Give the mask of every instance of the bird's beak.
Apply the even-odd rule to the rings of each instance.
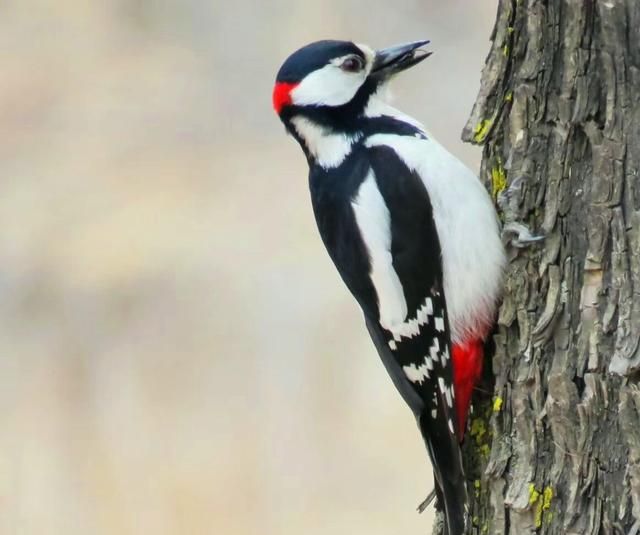
[[[405,44],[398,45],[377,51],[374,60],[370,75],[377,78],[383,79],[409,68],[417,64],[431,55],[432,53],[419,48],[431,42],[428,40],[421,40]]]

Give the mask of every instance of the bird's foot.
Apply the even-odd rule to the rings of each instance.
[[[545,239],[545,235],[534,235],[526,225],[518,222],[509,222],[503,226],[501,237],[504,244],[506,245],[510,244],[517,248],[524,248],[541,241]]]

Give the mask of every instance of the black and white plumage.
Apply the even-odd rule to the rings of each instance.
[[[504,261],[495,212],[486,192],[473,173],[441,147],[418,122],[388,105],[382,97],[386,81],[394,74],[420,62],[430,54],[420,51],[426,40],[375,52],[367,46],[343,41],[321,41],[302,48],[287,59],[278,73],[273,98],[274,107],[288,130],[299,142],[309,162],[309,182],[313,208],[320,235],[341,277],[362,308],[369,333],[392,380],[415,415],[432,461],[438,497],[444,508],[448,535],[464,534],[468,522],[466,486],[459,447],[469,396],[481,362],[476,349],[492,324]],[[455,398],[463,393],[464,401]]]

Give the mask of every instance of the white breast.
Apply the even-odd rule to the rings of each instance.
[[[496,302],[500,295],[505,258],[503,247],[500,239],[498,222],[490,197],[476,176],[458,160],[432,139],[424,139],[388,134],[375,134],[365,141],[367,146],[387,146],[393,149],[409,168],[419,174],[429,194],[442,251],[444,286],[453,342],[460,342],[471,337],[484,337],[494,318]]]

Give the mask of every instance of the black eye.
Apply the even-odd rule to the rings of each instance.
[[[351,56],[343,61],[341,65],[342,70],[349,72],[358,72],[364,68],[364,62],[360,57],[356,56]]]

